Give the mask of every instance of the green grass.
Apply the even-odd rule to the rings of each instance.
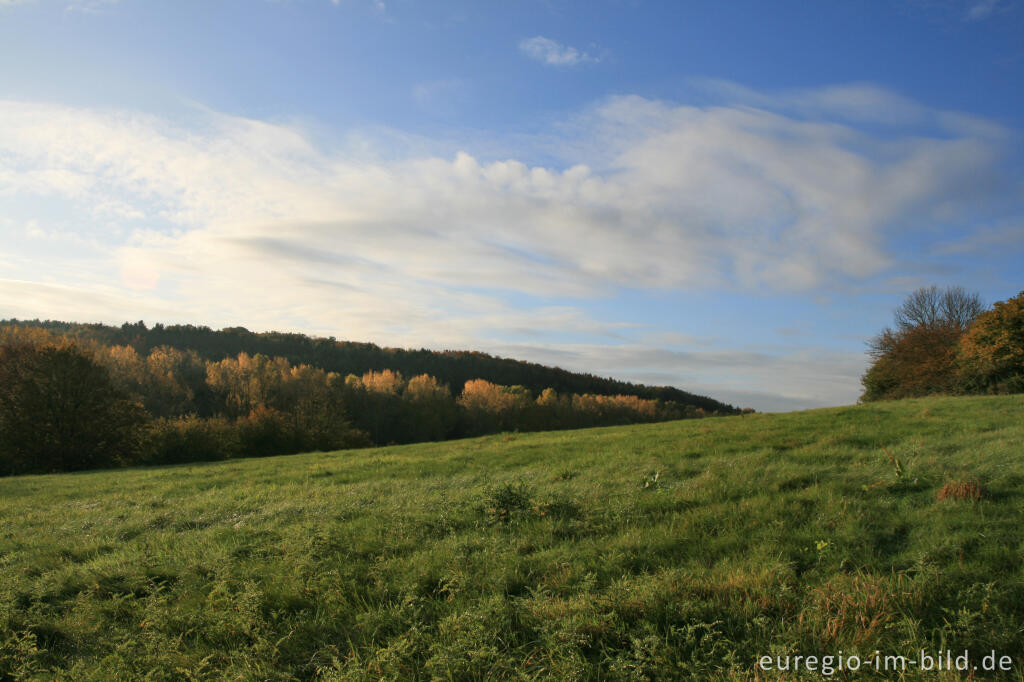
[[[1014,657],[1015,670],[1004,678],[1020,680],[1024,640],[1024,396],[916,400],[779,415],[760,415],[540,434],[507,434],[453,442],[174,467],[0,479],[0,679],[374,679],[382,678],[751,679],[761,655],[896,654],[917,658],[919,650],[970,650],[974,664],[991,650]],[[950,481],[976,481],[981,500],[937,499]],[[956,675],[916,672],[909,668],[905,679],[957,679]],[[857,678],[896,679],[862,668]],[[824,679],[816,673],[789,674],[788,679]]]

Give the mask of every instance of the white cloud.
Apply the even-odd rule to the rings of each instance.
[[[35,261],[39,287],[34,290],[21,252],[19,271],[5,270],[3,315],[104,319],[155,319],[305,331],[403,346],[497,348],[496,344],[530,340],[534,360],[571,337],[620,343],[636,336],[628,320],[597,320],[557,299],[598,297],[617,289],[703,290],[714,288],[811,292],[883,275],[898,258],[888,241],[937,209],[950,212],[978,200],[998,172],[1003,132],[983,120],[964,125],[954,116],[905,102],[906,120],[954,121],[932,137],[896,127],[876,136],[835,112],[859,98],[835,89],[735,106],[691,107],[632,97],[612,98],[573,120],[559,168],[530,166],[514,159],[485,160],[466,153],[371,162],[324,151],[296,128],[202,111],[186,124],[128,112],[90,110],[27,102],[0,102],[0,188],[0,208],[35,197],[48,206],[65,202],[83,232],[102,233],[115,245],[109,260],[76,260],[57,251]],[[624,354],[579,369],[620,373],[667,372],[685,386],[696,384],[748,392],[754,386],[810,405],[859,393],[853,359],[841,358],[835,375],[814,356],[688,354],[661,356],[644,349],[647,365],[630,364]],[[853,109],[862,120],[895,96],[876,90],[858,100],[877,104]]]
[[[493,289],[543,296],[589,296],[617,287],[693,288],[719,284],[754,289],[803,290],[879,274],[893,261],[885,243],[888,230],[942,202],[968,201],[977,177],[992,174],[998,146],[984,137],[876,139],[851,127],[822,120],[806,121],[755,109],[678,107],[631,96],[606,101],[581,123],[598,152],[589,161],[560,170],[527,166],[515,160],[484,162],[467,154],[379,163],[355,162],[323,154],[293,128],[209,113],[187,130],[153,117],[13,102],[0,105],[0,173],[19,193],[60,194],[93,213],[147,218],[178,227],[179,233],[141,232],[131,246],[152,250],[167,274],[193,272],[205,262],[214,273],[222,262],[240,269],[228,281],[250,280],[257,266],[283,272],[325,269],[318,278],[372,291],[378,279],[398,277],[451,291]]]
[[[978,21],[986,19],[992,15],[996,10],[999,5],[999,0],[981,0],[971,4],[966,15],[967,20],[972,21]]]
[[[3,317],[13,317],[21,319],[54,319],[90,322],[103,322],[118,323],[140,319],[161,320],[184,323],[195,321],[182,316],[180,308],[151,296],[142,296],[94,283],[87,290],[79,285],[0,278],[0,297],[4,302]]]
[[[525,54],[531,58],[546,64],[554,66],[573,66],[585,63],[599,62],[598,58],[576,48],[559,43],[551,39],[541,36],[534,37],[522,39],[519,43],[519,49]]]
[[[866,369],[866,359],[863,353],[839,352],[815,348],[770,353],[745,350],[719,350],[673,351],[655,347],[625,344],[616,346],[580,345],[551,346],[520,344],[500,347],[496,351],[512,357],[523,357],[580,371],[614,375],[621,379],[656,385],[677,385],[692,393],[709,395],[726,402],[763,411],[781,411],[855,403],[862,390],[859,379]]]
[[[997,226],[983,226],[960,238],[934,244],[931,252],[936,255],[977,254],[989,258],[998,256],[1008,250],[1024,247],[1024,224],[1016,222]]]
[[[713,79],[692,79],[694,85],[724,99],[727,104],[760,108],[792,114],[812,120],[833,120],[859,124],[864,123],[899,129],[914,128],[930,128],[937,133],[947,135],[961,135],[991,139],[1003,139],[1009,134],[1004,128],[988,120],[960,112],[938,110],[927,107],[916,101],[868,83],[854,83],[810,89],[797,89],[780,92],[765,93],[728,81]]]

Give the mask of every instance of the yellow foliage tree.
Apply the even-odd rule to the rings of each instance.
[[[980,315],[961,340],[959,354],[964,382],[972,388],[994,392],[1024,392],[1024,290],[1017,295],[1004,302],[996,302],[991,310]]]

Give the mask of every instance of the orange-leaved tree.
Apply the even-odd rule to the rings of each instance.
[[[966,292],[962,287],[939,288],[932,286],[919,289],[910,294],[895,311],[895,327],[886,329],[869,341],[868,353],[873,359],[872,365],[862,379],[865,391],[861,399],[867,401],[960,392],[960,383],[957,360],[959,340],[985,308],[978,294]]]
[[[961,365],[962,381],[973,390],[981,392],[1009,393],[1024,392],[1024,290],[1016,296],[994,304],[993,308],[979,316],[961,340],[959,358]]]

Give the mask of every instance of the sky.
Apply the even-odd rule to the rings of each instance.
[[[475,350],[648,384],[669,385],[766,412],[854,404],[862,390],[866,341],[891,322],[892,310],[916,287],[960,285],[994,303],[1024,290],[1024,7],[1019,0],[877,0],[870,2],[455,0],[0,0],[0,318],[196,324],[301,332],[395,347]]]

